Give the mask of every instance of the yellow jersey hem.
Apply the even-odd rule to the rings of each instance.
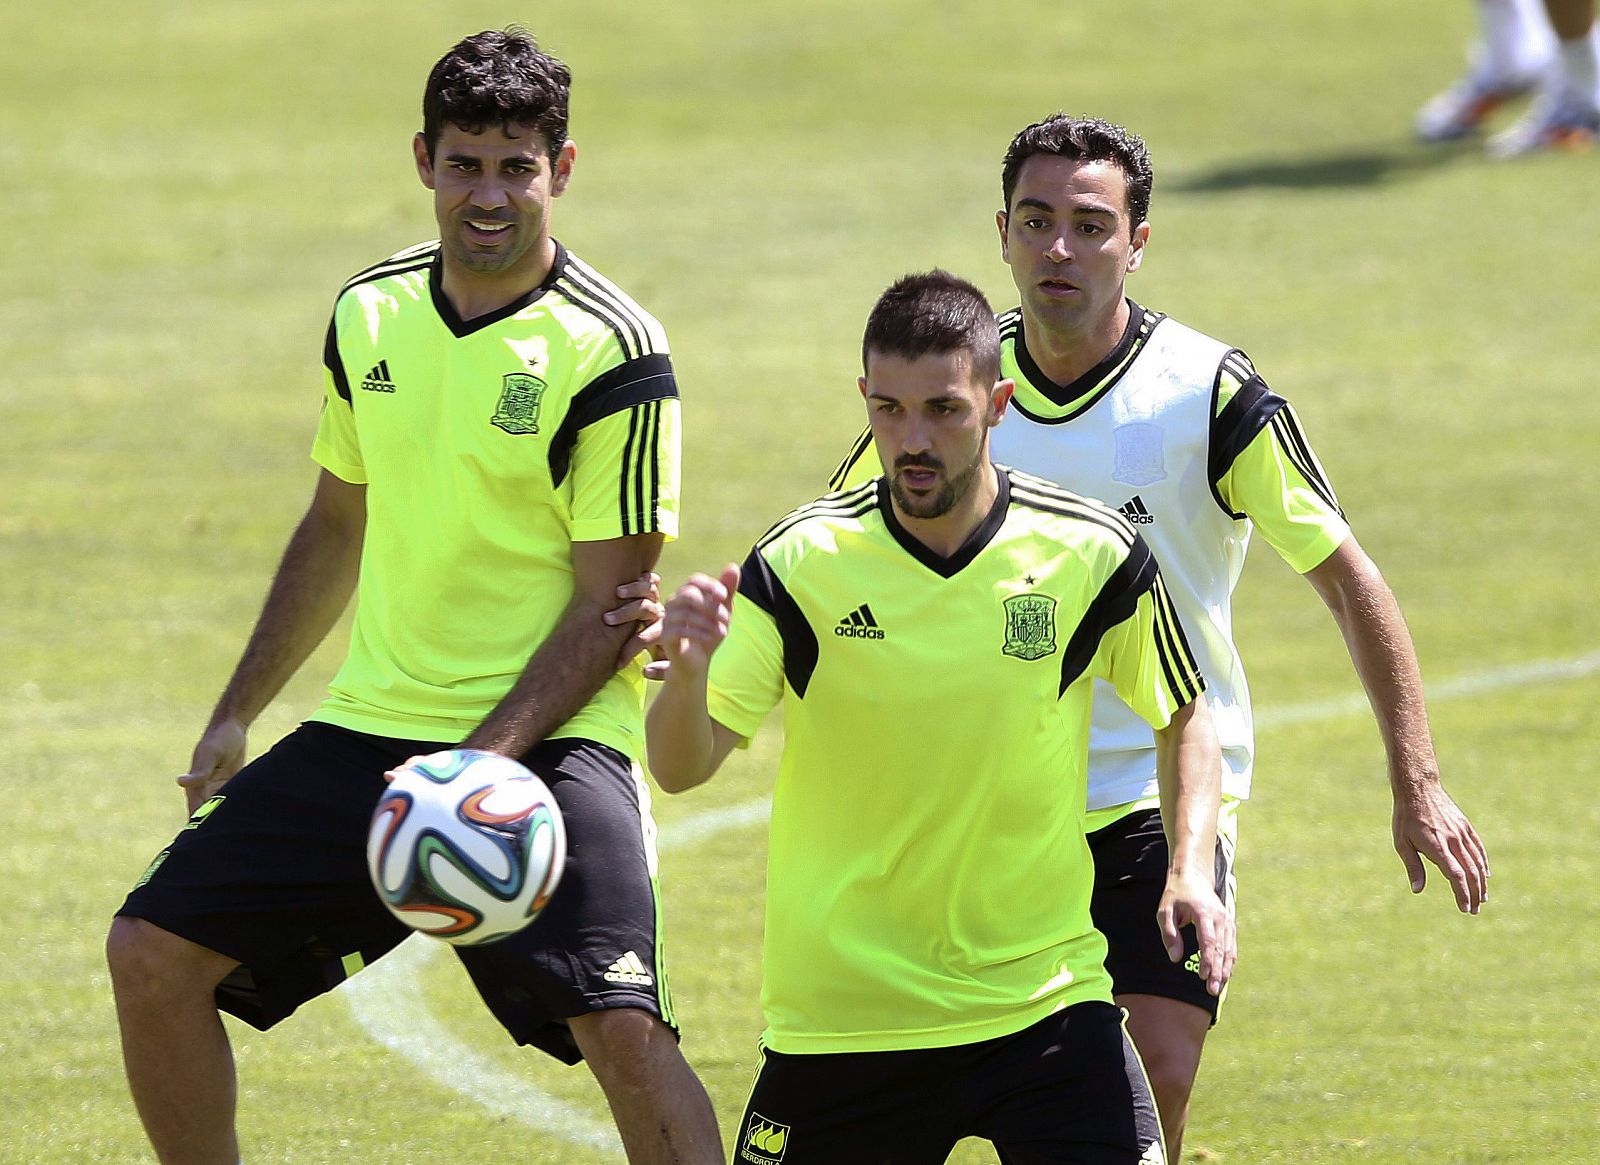
[[[1066,1008],[1090,1001],[1112,1002],[1109,981],[1102,977],[1088,983],[1080,984],[1027,1008],[1022,1008],[987,1022],[902,1031],[854,1033],[826,1032],[786,1032],[769,1026],[761,1035],[762,1046],[782,1054],[817,1054],[917,1050],[962,1046],[1015,1034]]]

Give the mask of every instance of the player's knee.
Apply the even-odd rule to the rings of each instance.
[[[1186,1109],[1192,1092],[1196,1074],[1197,1059],[1189,1048],[1160,1047],[1142,1053],[1146,1075],[1158,1105],[1164,1114]]]
[[[120,916],[113,920],[106,942],[106,955],[114,990],[119,999],[131,1000],[140,998],[154,1000],[211,991],[233,965],[230,960],[173,934],[142,919]]]

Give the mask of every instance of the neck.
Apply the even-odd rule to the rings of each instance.
[[[1079,328],[1046,324],[1023,305],[1024,327],[1027,351],[1040,370],[1056,384],[1068,385],[1084,375],[1106,358],[1120,342],[1132,313],[1126,297],[1119,295],[1115,310]]]
[[[462,321],[469,321],[499,310],[525,296],[543,283],[554,266],[556,251],[554,242],[547,234],[529,249],[526,257],[504,272],[476,272],[453,259],[447,249],[443,254],[441,290]]]
[[[941,557],[948,558],[960,548],[988,515],[999,495],[997,472],[985,453],[968,493],[948,511],[936,518],[921,519],[909,516],[891,499],[897,519],[905,530],[931,551]]]

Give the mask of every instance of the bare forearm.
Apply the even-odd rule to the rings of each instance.
[[[213,725],[227,718],[248,726],[273,699],[332,628],[348,602],[355,585],[360,555],[360,532],[315,513],[307,513],[291,537],[247,645],[212,714]]]
[[[1169,847],[1169,873],[1178,876],[1196,876],[1209,885],[1215,860],[1216,832],[1220,793],[1220,755],[1208,708],[1202,696],[1180,711],[1169,726],[1157,733],[1158,763],[1163,824]]]
[[[674,665],[650,709],[647,727],[648,754],[652,774],[662,789],[670,793],[681,792],[703,783],[712,773],[715,738],[713,724],[707,709],[707,679],[705,671],[692,676],[687,669]]]
[[[1359,548],[1348,544],[1308,575],[1337,623],[1380,730],[1387,755],[1391,780],[1396,788],[1437,782],[1438,771],[1415,647],[1395,597],[1375,565]]]
[[[550,636],[537,648],[518,680],[478,727],[463,741],[465,747],[484,749],[517,758],[578,713],[614,673],[617,654],[633,632],[632,626],[609,626],[602,619],[608,606],[575,598]]]

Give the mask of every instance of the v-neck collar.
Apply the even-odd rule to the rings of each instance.
[[[1013,352],[1017,368],[1031,388],[1064,413],[1039,416],[1022,406],[1022,411],[1032,419],[1056,422],[1072,419],[1093,406],[1112,388],[1130,363],[1135,350],[1162,316],[1148,311],[1129,298],[1130,316],[1122,335],[1110,353],[1081,376],[1066,384],[1059,384],[1045,375],[1027,349],[1025,321],[1019,314]]]
[[[567,252],[559,242],[553,239],[555,255],[550,271],[542,282],[525,294],[496,310],[464,321],[443,291],[442,282],[443,249],[434,257],[429,269],[429,287],[432,301],[441,320],[456,338],[463,338],[512,316],[534,303],[562,277],[567,263]]]
[[[989,512],[958,548],[948,557],[937,554],[908,531],[899,520],[892,502],[887,473],[879,480],[877,501],[889,532],[905,551],[929,569],[946,578],[953,577],[973,561],[993,539],[1004,522],[1010,503],[1010,480],[1008,472],[999,466],[990,466],[997,479],[997,496]]]

